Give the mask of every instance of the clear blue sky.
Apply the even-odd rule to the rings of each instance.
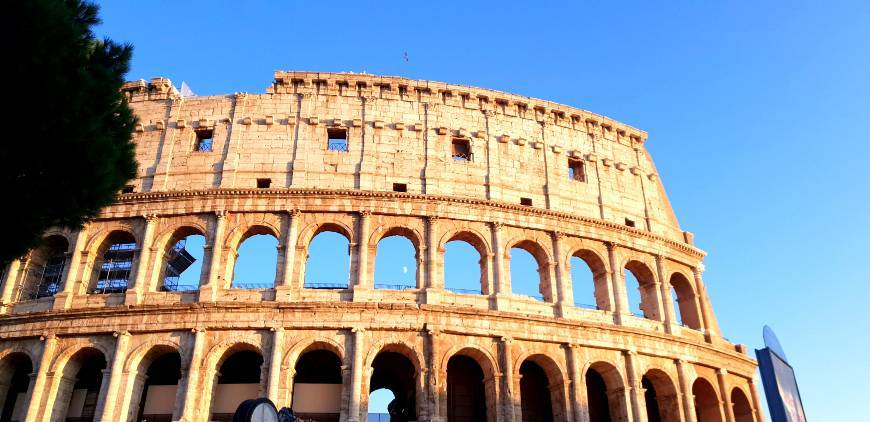
[[[761,346],[761,325],[770,324],[778,334],[796,371],[810,421],[858,420],[848,413],[870,397],[870,364],[864,359],[870,346],[863,324],[870,322],[866,242],[870,236],[870,187],[867,165],[870,146],[870,3],[861,1],[794,1],[786,2],[619,2],[551,4],[536,7],[502,2],[476,6],[461,3],[277,2],[114,2],[103,5],[101,34],[136,45],[130,79],[168,76],[178,85],[183,79],[199,94],[265,91],[274,70],[355,71],[468,84],[547,99],[597,112],[649,131],[648,144],[683,229],[696,233],[696,243],[707,252],[705,280],[725,336],[753,348]],[[388,276],[390,283],[403,281],[398,273]]]

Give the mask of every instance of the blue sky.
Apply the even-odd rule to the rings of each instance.
[[[870,365],[865,358],[870,342],[862,324],[869,322],[866,240],[870,237],[870,185],[867,167],[870,146],[870,3],[857,1],[794,1],[786,2],[572,2],[565,4],[410,2],[379,3],[201,2],[115,2],[103,4],[101,34],[136,45],[130,79],[168,76],[178,85],[183,79],[199,94],[264,91],[274,70],[355,71],[468,84],[547,99],[593,111],[649,131],[648,144],[683,229],[695,232],[697,245],[709,252],[704,277],[725,336],[753,348],[760,347],[762,324],[774,327],[796,371],[809,420],[856,420],[849,412],[870,395]],[[401,271],[382,275],[389,283],[405,281]]]

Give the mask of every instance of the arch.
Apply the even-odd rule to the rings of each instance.
[[[54,233],[43,237],[40,245],[31,251],[27,266],[27,271],[23,279],[18,296],[19,300],[30,300],[53,296],[60,291],[67,268],[70,245],[69,239],[64,234]]]
[[[350,242],[352,242],[354,238],[354,230],[349,226],[342,222],[336,221],[321,222],[323,221],[309,224],[300,230],[297,242],[297,248],[302,249],[307,249],[314,238],[319,234],[325,232],[332,232],[337,233],[345,237]]]
[[[227,269],[233,271],[229,288],[249,289],[274,288],[278,273],[278,266],[279,232],[273,227],[269,225],[258,224],[250,226],[243,232],[239,231],[240,235],[232,240],[233,247],[227,260]],[[242,249],[247,246],[267,249],[272,246],[274,242],[274,256],[271,252],[243,253]],[[262,257],[270,256],[274,258],[274,262],[260,263],[249,263],[248,261],[253,254]],[[255,275],[247,274],[239,274],[240,269],[243,273],[259,270],[261,268],[265,269],[264,274]],[[267,268],[273,268],[270,279]]]
[[[157,250],[162,252],[157,259],[158,264],[153,270],[159,271],[158,276],[160,291],[171,291],[188,290],[195,286],[178,283],[182,273],[196,268],[200,269],[198,274],[196,288],[201,284],[201,266],[205,256],[203,248],[192,253],[186,242],[193,236],[199,236],[203,238],[204,243],[207,242],[206,232],[200,224],[186,224],[173,226],[172,231],[166,230],[155,243]],[[202,252],[198,265],[196,255]]]
[[[676,310],[683,325],[693,329],[699,330],[703,328],[698,299],[692,284],[686,276],[680,272],[674,272],[670,277],[669,282],[673,293],[676,297]]]
[[[127,290],[132,279],[135,264],[138,259],[138,252],[141,247],[139,241],[133,232],[125,230],[114,230],[107,234],[95,249],[94,260],[89,292],[102,294],[113,293],[121,293]]]
[[[59,370],[55,372],[54,378],[53,393],[48,396],[48,403],[54,403],[51,407],[51,420],[63,420],[69,418],[80,418],[77,420],[89,420],[101,412],[106,398],[102,395],[103,383],[103,372],[108,366],[107,354],[95,344],[69,346],[56,360]],[[73,406],[74,397],[77,398]]]
[[[339,349],[334,344],[319,341],[308,344],[301,349],[289,373],[289,382],[290,406],[299,418],[322,418],[330,420],[338,420],[344,404],[341,399],[344,395],[345,373],[346,366],[343,362]],[[311,406],[314,396],[317,396],[318,407]]]
[[[439,367],[441,372],[446,372],[449,359],[458,355],[467,356],[475,360],[481,367],[484,372],[485,376],[490,377],[500,372],[498,361],[491,352],[472,344],[467,344],[463,345],[455,345],[442,355]]]
[[[422,288],[421,282],[422,276],[421,272],[420,257],[422,237],[415,229],[399,226],[388,226],[384,225],[376,229],[369,238],[369,247],[375,249],[375,254],[368,254],[372,261],[369,266],[373,271],[375,288],[396,289],[402,289],[406,286],[410,288]],[[391,264],[395,262],[397,264],[405,263],[403,271],[412,273],[413,282],[404,280],[392,280],[388,279],[378,280],[379,272],[387,263]],[[403,239],[410,244],[413,252],[409,257],[407,248],[396,245],[403,251],[388,251],[382,255],[382,243],[388,241],[395,242],[394,238]],[[413,265],[413,273],[409,270],[408,265]],[[391,277],[399,277],[395,275]]]
[[[0,359],[0,420],[6,421],[13,420],[23,420],[29,398],[27,392],[31,386],[30,377],[34,370],[34,361],[29,353],[23,349],[6,349]]]
[[[299,277],[303,282],[303,287],[307,288],[330,289],[345,289],[350,287],[352,270],[352,232],[344,224],[328,222],[308,226],[300,237],[300,247],[306,254],[300,254],[303,258],[300,263],[301,272]],[[332,240],[340,242],[343,247],[346,241],[346,271],[344,266],[340,267],[335,266],[335,256],[321,256],[322,253],[338,253],[330,249],[322,251],[312,251],[312,247],[319,236],[325,233],[334,233],[344,238]],[[328,238],[324,236],[324,242],[331,242]],[[316,267],[316,271],[309,270]],[[318,265],[312,266],[312,262]],[[328,263],[332,263],[331,267]]]
[[[122,397],[126,401],[118,411],[118,415],[126,415],[126,420],[154,420],[168,417],[173,418],[179,410],[180,402],[178,387],[181,377],[182,362],[186,361],[177,342],[166,340],[160,340],[141,344],[135,348],[130,354],[124,365],[131,375],[129,379],[127,388]],[[148,397],[153,396],[164,397],[172,395],[176,398],[172,403],[167,403],[163,400],[149,402]]]
[[[583,289],[583,286],[588,286],[588,281],[592,282],[593,299],[595,308],[601,310],[611,310],[609,294],[610,288],[608,284],[608,270],[605,259],[597,252],[588,248],[580,248],[574,250],[568,258],[568,267],[571,268],[571,279],[575,303],[580,306],[593,304],[584,302],[578,297],[589,297],[585,295],[578,295],[578,289]],[[588,269],[592,276],[592,280],[579,280],[575,279],[575,260],[583,263]]]
[[[425,360],[421,353],[418,351],[419,349],[401,340],[395,339],[384,339],[372,345],[368,348],[368,352],[364,360],[364,367],[367,368],[371,367],[378,354],[389,352],[401,354],[407,358],[413,365],[416,371],[422,371]]]
[[[213,345],[206,354],[206,361],[205,359],[206,368],[219,368],[230,354],[243,350],[254,351],[261,355],[264,355],[263,350],[256,344],[260,341],[253,335],[237,335],[220,343]]]
[[[655,274],[649,265],[641,261],[634,259],[629,259],[623,267],[624,271],[623,277],[626,293],[630,290],[629,281],[629,273],[636,281],[636,287],[640,298],[639,303],[631,303],[632,301],[627,301],[632,309],[635,305],[639,310],[644,318],[660,321],[661,317]],[[628,294],[630,299],[632,294]]]
[[[522,420],[527,421],[568,420],[568,415],[567,411],[568,401],[565,388],[565,377],[563,369],[556,360],[543,353],[527,353],[518,358],[514,366],[514,380],[520,380],[519,390],[522,413]]]
[[[261,349],[252,342],[234,340],[222,343],[212,348],[209,354],[209,362],[214,364],[207,367],[212,375],[206,390],[212,394],[203,394],[203,402],[210,403],[209,408],[210,420],[227,421],[231,420],[233,412],[242,401],[262,396],[264,378],[264,356]],[[254,372],[256,367],[256,377]]]
[[[68,363],[77,353],[87,349],[93,349],[100,353],[103,357],[111,356],[111,353],[106,346],[98,342],[92,341],[88,339],[80,339],[72,341],[72,342],[52,359],[50,364],[51,372],[59,373],[66,367]]]
[[[457,229],[443,235],[439,241],[439,252],[442,258],[444,273],[442,276],[443,283],[445,288],[456,293],[478,293],[486,295],[490,294],[492,290],[489,280],[489,258],[491,254],[488,245],[485,240],[479,232],[468,229]],[[478,261],[476,265],[476,270],[478,273],[478,283],[479,289],[473,289],[470,279],[468,283],[456,283],[448,274],[457,268],[451,265],[452,260],[448,258],[448,249],[451,243],[457,244],[457,241],[467,245],[478,254]],[[473,279],[473,270],[470,270],[471,262],[465,267],[460,267],[463,271],[471,273]]]
[[[547,250],[536,241],[525,238],[518,238],[507,243],[508,247],[505,249],[506,257],[505,257],[509,264],[512,293],[517,294],[523,294],[548,302],[553,302],[554,298],[553,291],[550,280],[550,270],[551,258]],[[517,261],[514,255],[514,250],[521,250],[531,255],[534,261],[537,266],[538,278],[537,282],[539,295],[531,291],[531,286],[527,285],[525,280],[520,280],[515,276],[517,271],[521,269],[522,264],[518,265]]]
[[[735,387],[731,389],[730,400],[732,405],[735,422],[755,422],[755,411],[752,407],[746,393],[739,387]]]
[[[324,337],[309,337],[298,341],[288,349],[282,365],[289,367],[295,367],[299,357],[308,352],[316,350],[326,350],[331,352],[337,356],[343,365],[347,365],[345,354],[343,346],[333,339]]]
[[[648,422],[678,422],[681,420],[680,415],[680,407],[677,388],[670,375],[661,369],[651,368],[642,376],[641,383],[644,393],[647,417]]]
[[[622,375],[614,364],[603,361],[596,361],[587,365],[584,371],[584,378],[590,422],[626,421],[628,417],[628,408],[624,391],[625,383]]]
[[[498,399],[496,381],[499,378],[495,376],[499,371],[498,361],[490,352],[475,345],[467,344],[465,345],[456,345],[442,355],[440,366],[441,379],[448,381],[442,384],[440,394],[448,399],[441,401],[441,415],[449,415],[451,411],[450,405],[451,389],[451,373],[449,369],[451,360],[457,357],[463,357],[472,361],[481,370],[483,389],[480,398],[483,404],[486,421],[496,422],[497,411],[496,411]],[[481,419],[468,419],[476,421]]]
[[[421,373],[416,363],[408,355],[406,348],[393,344],[398,347],[391,350],[383,349],[376,354],[370,366],[371,370],[370,375],[365,381],[363,396],[367,399],[370,391],[385,388],[391,391],[395,399],[389,403],[388,408],[392,420],[405,421],[417,420],[417,415],[420,414],[424,392],[419,378]]]
[[[722,409],[720,405],[720,400],[716,390],[712,383],[704,378],[700,377],[693,382],[692,389],[692,394],[694,397],[695,410],[697,422],[723,422]]]

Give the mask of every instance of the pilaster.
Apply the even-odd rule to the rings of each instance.
[[[153,238],[155,229],[159,221],[158,217],[153,214],[147,214],[143,216],[145,223],[145,227],[141,242],[139,255],[136,261],[135,274],[132,285],[129,286],[125,294],[125,304],[130,305],[137,305],[141,303],[143,293],[150,289],[146,284],[147,277],[151,263],[151,257],[153,254]],[[154,265],[160,265],[155,263]]]
[[[347,422],[358,422],[363,420],[360,411],[362,387],[363,367],[363,337],[365,333],[365,329],[360,327],[356,327],[351,330],[353,337],[352,363],[351,374],[351,393],[349,399],[348,413]]]
[[[202,379],[202,361],[204,349],[208,340],[206,330],[201,328],[192,329],[193,337],[193,346],[190,360],[187,364],[187,375],[180,421],[185,422],[194,422],[199,420],[198,417],[200,412],[197,398],[202,395],[200,383]]]
[[[227,215],[226,211],[221,210],[215,213],[213,221],[213,232],[205,249],[208,254],[208,271],[206,284],[200,286],[198,300],[200,302],[214,302],[217,298],[217,293],[219,289],[223,288],[222,262],[224,237]]]
[[[55,403],[42,403],[46,388],[48,373],[50,369],[50,365],[55,355],[58,341],[58,338],[53,334],[48,334],[39,338],[43,341],[43,348],[38,368],[36,370],[36,376],[33,382],[32,392],[25,417],[25,422],[34,422],[42,420],[43,415],[50,416]]]
[[[126,360],[129,341],[131,335],[127,330],[113,334],[117,338],[115,350],[112,357],[110,369],[108,373],[109,380],[106,390],[105,400],[102,414],[97,417],[96,421],[109,421],[120,420],[122,415],[114,415],[115,406],[119,399],[118,394],[120,387],[123,374],[123,367]]]
[[[281,244],[283,245],[283,267],[281,276],[276,281],[275,289],[277,302],[288,302],[292,300],[293,292],[302,288],[302,281],[294,279],[294,275],[298,238],[298,229],[301,212],[298,210],[292,210],[287,213],[287,223]]]

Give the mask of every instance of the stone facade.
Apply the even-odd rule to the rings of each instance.
[[[128,83],[123,89],[139,118],[134,137],[140,174],[118,201],[80,230],[55,229],[45,235],[59,239],[61,261],[50,265],[43,249],[11,262],[4,268],[0,304],[0,406],[17,399],[10,389],[19,388],[15,416],[25,421],[62,421],[76,405],[90,410],[80,417],[103,421],[139,420],[150,365],[166,354],[177,354],[180,366],[170,419],[195,422],[214,419],[221,366],[234,353],[247,350],[263,358],[256,392],[282,406],[291,405],[302,356],[313,351],[331,352],[340,362],[340,405],[333,417],[342,421],[365,421],[368,397],[382,353],[399,355],[413,366],[413,412],[417,420],[465,420],[455,408],[461,405],[448,369],[457,356],[469,357],[482,373],[480,401],[487,421],[606,421],[594,407],[604,402],[612,421],[759,421],[763,418],[753,380],[756,365],[742,345],[732,344],[721,336],[702,278],[704,253],[693,246],[693,236],[679,227],[645,144],[645,132],[589,112],[535,99],[471,87],[372,75],[277,72],[266,94],[182,98],[166,78]],[[351,267],[348,288],[316,289],[304,285],[308,243],[325,230],[348,238]],[[251,235],[266,233],[279,239],[275,286],[251,289],[231,288],[237,246]],[[417,250],[416,287],[400,290],[377,288],[372,279],[378,242],[391,234],[407,237]],[[166,292],[162,285],[167,251],[181,235],[200,234],[207,238],[199,289]],[[453,239],[468,242],[480,253],[481,292],[454,292],[443,286],[445,244]],[[123,290],[94,292],[110,239],[123,235],[134,247]],[[512,293],[509,252],[516,246],[532,253],[539,266],[541,299]],[[93,360],[104,363],[91,404],[74,405],[84,369]],[[544,370],[547,410],[530,403],[530,368]],[[571,282],[594,284],[596,309],[574,306]],[[633,315],[628,307],[625,268],[638,278],[643,315]],[[581,258],[593,273],[593,280],[571,280],[571,257]],[[596,397],[592,377],[603,380],[605,402]],[[48,274],[56,278],[53,289],[36,287]],[[347,141],[331,147],[327,140],[337,133]],[[204,131],[211,140],[210,148],[197,147]]]

